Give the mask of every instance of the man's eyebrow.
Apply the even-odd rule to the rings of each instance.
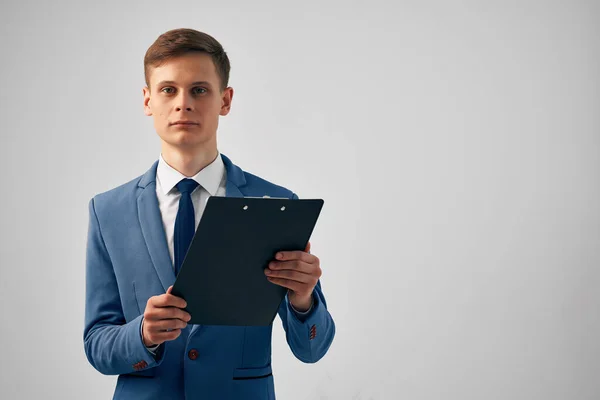
[[[206,85],[210,86],[210,83],[206,81],[198,81],[191,83],[190,86],[197,85]],[[157,86],[160,86],[166,84],[176,84],[176,82],[168,80],[165,80],[158,83]]]

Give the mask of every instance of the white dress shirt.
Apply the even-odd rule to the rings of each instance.
[[[169,165],[160,153],[156,176],[156,193],[172,264],[174,269],[174,227],[179,205],[181,194],[175,186],[184,178],[194,179],[199,185],[191,192],[191,198],[194,209],[195,219],[195,230],[197,229],[207,201],[210,196],[226,196],[227,172],[219,151],[215,160],[192,177],[187,177]],[[312,310],[312,305],[306,312],[294,311],[300,315],[308,314]],[[147,348],[153,355],[159,345]],[[140,328],[143,330],[143,320]]]
[[[175,186],[183,179],[187,178],[195,180],[199,184],[191,193],[191,199],[194,207],[195,221],[195,230],[197,229],[207,201],[210,196],[225,196],[226,190],[227,172],[219,152],[214,161],[190,178],[185,176],[165,162],[161,153],[157,167],[156,184],[156,193],[172,263],[174,267],[174,227],[179,205],[181,194]]]

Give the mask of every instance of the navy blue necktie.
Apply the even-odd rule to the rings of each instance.
[[[174,229],[174,254],[175,274],[178,274],[182,263],[193,238],[195,231],[195,216],[193,204],[191,198],[191,193],[199,184],[193,179],[184,178],[176,185],[181,194]]]

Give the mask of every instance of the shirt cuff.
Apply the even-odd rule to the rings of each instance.
[[[293,306],[291,302],[289,304],[293,311],[297,314],[302,316],[303,315],[307,315],[312,310],[314,303],[314,298],[311,294],[311,303],[309,309],[303,312],[296,310]]]

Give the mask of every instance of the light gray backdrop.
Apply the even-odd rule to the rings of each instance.
[[[504,399],[600,399],[600,323],[598,311],[600,270],[600,3],[596,1],[418,1],[410,2],[234,1],[54,2],[3,1],[0,7],[0,116],[2,181],[0,279],[1,330],[0,393],[1,399],[110,399],[116,377],[101,375],[88,364],[83,349],[85,251],[89,198],[143,174],[158,157],[161,145],[150,118],[142,112],[143,55],[159,34],[183,26],[208,32],[222,42],[232,62],[231,83],[235,90],[231,114],[221,119],[218,148],[244,169],[296,191],[303,198],[324,198],[325,206],[312,240],[313,251],[322,260],[324,292],[337,326],[337,336],[326,358],[310,366],[295,359],[287,346],[279,318],[274,327],[273,363],[277,395],[283,400],[342,399]]]

